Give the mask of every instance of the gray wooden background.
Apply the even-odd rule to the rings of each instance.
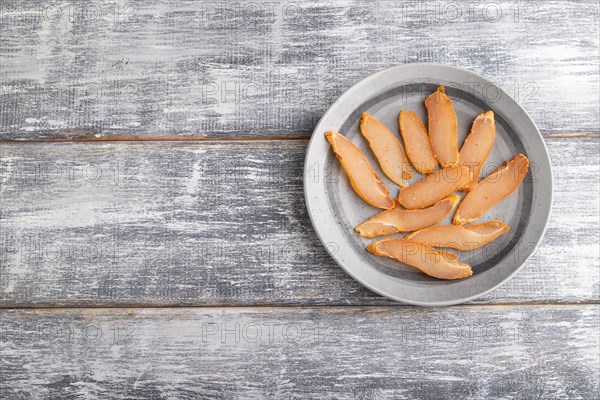
[[[599,175],[600,99],[599,4],[593,1],[420,2],[414,1],[249,2],[181,1],[12,1],[0,3],[0,399],[70,399],[323,398],[598,399],[600,366]],[[331,102],[354,82],[384,67],[411,62],[438,62],[465,67],[488,78],[510,93],[530,114],[544,135],[554,169],[555,190],[552,218],[542,245],[515,279],[475,302],[448,308],[419,308],[395,304],[362,288],[333,263],[317,239],[306,214],[302,189],[303,157],[314,125]]]

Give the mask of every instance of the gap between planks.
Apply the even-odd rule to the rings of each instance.
[[[243,137],[245,136],[222,138],[210,138],[195,136],[182,137],[178,136],[135,137],[123,136],[92,138],[74,138],[44,139],[22,140],[0,140],[0,144],[37,143],[63,143],[110,142],[200,142],[204,143],[209,142],[251,142],[274,141],[306,141],[310,140],[310,136],[300,135],[287,135],[285,136],[255,137]]]
[[[451,309],[457,307],[467,307],[471,308],[490,307],[521,307],[526,306],[553,307],[558,308],[570,307],[574,308],[582,306],[597,305],[600,307],[600,300],[598,301],[570,302],[565,303],[547,302],[514,302],[492,303],[467,303],[444,307],[422,307],[399,303],[395,304],[384,304],[378,305],[368,304],[362,305],[358,304],[346,305],[342,304],[320,305],[248,305],[150,305],[146,306],[134,305],[130,306],[126,305],[96,306],[90,305],[78,307],[74,306],[30,306],[0,307],[0,311],[34,311],[36,310],[54,312],[65,311],[98,310],[119,310],[126,309],[130,310],[163,309],[246,309],[273,310],[292,310],[315,309],[323,310],[332,309],[354,309],[403,308],[440,309],[444,308]]]
[[[65,138],[43,139],[22,140],[0,139],[0,144],[33,143],[75,143],[98,142],[200,142],[205,143],[218,142],[251,142],[274,141],[306,141],[310,140],[311,136],[303,135],[287,135],[283,136],[248,137],[242,136],[223,138],[209,138],[198,136],[189,136],[185,137],[177,136],[164,136],[148,137],[126,136],[79,138]],[[550,138],[554,139],[561,138],[600,138],[600,132],[569,132],[567,133],[556,133],[543,135],[543,139]]]

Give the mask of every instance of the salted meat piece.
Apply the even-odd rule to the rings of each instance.
[[[401,135],[403,139],[406,152],[408,157],[417,171],[423,174],[428,174],[434,171],[438,164],[432,149],[428,134],[419,117],[414,112],[402,110],[399,115],[399,124]]]
[[[351,184],[356,193],[366,202],[375,207],[383,209],[390,209],[396,207],[397,203],[389,197],[389,191],[379,177],[364,154],[349,140],[339,133],[332,131],[325,132],[325,134],[341,164],[348,176]]]
[[[458,207],[453,219],[453,223],[461,225],[476,220],[496,204],[510,195],[517,189],[525,177],[529,166],[529,161],[526,156],[520,154],[499,168],[477,184],[477,186],[468,193]]]
[[[408,180],[412,179],[414,175],[414,171],[409,160],[406,155],[399,138],[394,135],[388,127],[367,113],[363,113],[360,125],[360,130],[362,134],[368,142],[370,147],[375,155],[383,172],[395,183],[401,186],[408,186]]]
[[[448,216],[460,200],[459,196],[454,194],[439,201],[429,208],[410,210],[396,208],[384,211],[357,226],[354,230],[362,236],[371,238],[381,236],[394,234],[400,232],[411,232],[435,225]]]
[[[465,186],[471,179],[471,172],[470,168],[460,165],[453,165],[436,171],[410,186],[400,189],[398,197],[399,202],[405,209],[412,209],[423,208],[431,205],[443,198],[451,194],[455,191]]]
[[[384,256],[395,259],[405,264],[416,268],[428,275],[436,278],[449,280],[465,278],[472,275],[472,269],[468,264],[459,262],[453,262],[449,261],[432,247],[424,243],[410,240],[395,238],[387,238],[375,242],[368,246],[367,250],[372,253],[379,256]]]
[[[428,130],[430,142],[435,156],[440,166],[444,167],[455,164],[459,162],[458,139],[458,126],[456,113],[454,107],[450,98],[446,95],[444,87],[440,86],[437,91],[428,96],[425,101],[425,106],[428,112]]]
[[[495,140],[495,135],[496,131],[494,115],[493,111],[488,111],[477,116],[473,122],[470,133],[466,138],[460,151],[460,163],[472,168],[473,174],[472,180],[463,189],[470,190],[477,185],[481,169],[485,163],[492,148]]]
[[[468,225],[443,225],[433,226],[419,230],[408,235],[404,238],[425,243],[433,247],[452,248],[463,251],[469,251],[483,246],[491,242],[508,231],[511,227],[498,220],[478,224]]]

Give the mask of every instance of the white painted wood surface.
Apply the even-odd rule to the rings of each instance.
[[[229,2],[162,0],[117,2],[110,0],[90,2],[79,0],[62,3],[58,1],[3,3],[0,55],[2,62],[0,133],[4,139],[151,137],[205,137],[308,136],[323,112],[341,92],[366,75],[392,65],[413,62],[437,62],[465,67],[481,74],[510,93],[524,106],[545,134],[568,132],[598,132],[599,66],[599,40],[598,5],[596,1],[437,1],[433,2],[336,0],[331,2],[259,1],[246,0]],[[492,99],[496,90],[488,88]],[[469,82],[459,82],[468,89]]]
[[[56,1],[0,3],[0,398],[123,399],[269,398],[500,399],[527,398],[598,399],[600,362],[599,169],[600,100],[599,3],[591,1],[416,2],[412,1],[256,2],[185,1]],[[483,75],[512,95],[530,114],[546,138],[554,169],[554,207],[549,229],[537,253],[511,282],[469,305],[439,309],[398,306],[362,288],[331,261],[311,230],[303,202],[302,167],[307,140],[326,107],[352,83],[384,67],[409,62],[439,62],[464,67]]]
[[[332,262],[310,225],[303,200],[302,172],[306,141],[253,141],[230,143],[153,143],[3,144],[0,162],[2,173],[2,295],[0,302],[3,306],[234,305],[382,304],[387,302],[357,284]],[[515,279],[480,301],[489,302],[589,302],[599,298],[599,197],[597,156],[600,148],[596,139],[547,139],[555,176],[555,199],[550,225],[542,245]]]
[[[600,361],[592,349],[599,347],[598,326],[599,310],[596,305],[562,306],[517,306],[453,307],[449,309],[426,309],[414,307],[235,308],[55,310],[17,310],[6,312],[2,340],[4,398],[128,398],[179,399],[216,398],[434,399],[459,397],[463,399],[590,399],[597,398]]]

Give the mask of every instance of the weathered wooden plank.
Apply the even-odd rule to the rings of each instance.
[[[233,144],[184,142],[168,143],[0,144],[0,170],[2,174],[0,220],[0,306],[223,305],[273,305],[382,304],[388,302],[361,287],[332,262],[312,230],[303,201],[302,172],[306,141],[252,141]],[[548,139],[547,143],[555,167],[554,214],[542,245],[514,280],[481,299],[485,302],[583,302],[599,300],[599,259],[598,143],[596,139]]]
[[[81,398],[192,399],[203,398],[436,399],[450,398],[479,399],[492,397],[496,399],[596,399],[599,388],[599,309],[597,305],[558,306],[501,306],[428,309],[409,307],[260,308],[242,309],[231,308],[103,310],[2,311],[2,379],[0,394],[2,398]]]
[[[392,65],[413,62],[437,62],[466,67],[489,78],[515,97],[529,112],[545,134],[567,130],[599,133],[599,6],[596,1],[492,2],[473,0],[466,2],[365,1],[349,0],[330,2],[229,2],[164,0],[123,2],[74,0],[69,2],[32,0],[2,3],[0,58],[1,65],[0,136],[5,139],[96,138],[123,136],[166,136],[229,137],[233,136],[308,135],[327,106],[348,86],[370,73]]]

